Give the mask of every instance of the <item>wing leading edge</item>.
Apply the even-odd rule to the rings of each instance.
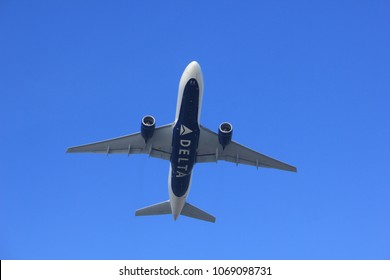
[[[153,137],[146,143],[141,134],[142,133],[136,133],[120,137],[83,145],[68,148],[66,153],[91,153],[114,154],[147,154],[153,157],[169,160],[170,158],[172,147],[172,132],[173,134],[172,124],[161,126],[155,129]]]
[[[244,164],[259,167],[280,169],[287,171],[297,172],[296,167],[290,165],[264,155],[246,147],[233,141],[223,149],[218,140],[218,134],[202,126],[200,128],[200,136],[197,157],[196,159],[198,163],[205,162],[217,162],[219,159],[238,164]]]

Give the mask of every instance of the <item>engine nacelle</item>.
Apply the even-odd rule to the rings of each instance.
[[[155,128],[155,120],[153,116],[149,115],[148,115],[144,117],[143,116],[141,123],[141,134],[145,141],[145,143],[152,138]]]
[[[223,149],[231,142],[233,130],[232,125],[229,123],[225,122],[220,124],[218,134],[219,143],[222,145]]]

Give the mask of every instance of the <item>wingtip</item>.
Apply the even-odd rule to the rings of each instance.
[[[68,149],[67,147],[66,153],[75,153],[80,152],[76,149],[79,147],[69,147]]]

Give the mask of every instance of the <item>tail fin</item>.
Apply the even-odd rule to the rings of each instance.
[[[216,219],[215,217],[192,205],[188,203],[186,203],[183,208],[181,215],[184,215],[189,217],[198,219],[214,223]]]
[[[138,216],[157,215],[170,214],[172,213],[171,208],[171,206],[169,200],[164,202],[159,203],[146,207],[136,210],[135,215]]]

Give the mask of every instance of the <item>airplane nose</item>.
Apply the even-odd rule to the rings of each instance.
[[[191,69],[192,70],[198,72],[200,71],[200,66],[198,62],[196,61],[192,61],[189,65],[189,66]]]
[[[192,61],[186,68],[186,72],[187,72],[193,77],[198,77],[201,73],[201,69],[199,63],[195,61]]]

